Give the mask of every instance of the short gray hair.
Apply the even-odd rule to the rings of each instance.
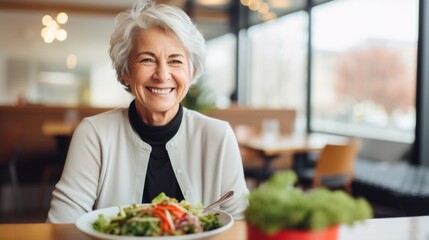
[[[125,86],[126,90],[131,92],[130,87],[126,85],[122,78],[123,74],[129,74],[129,67],[128,58],[133,46],[133,39],[136,32],[154,27],[171,31],[177,36],[184,46],[188,53],[190,64],[189,64],[192,77],[191,84],[195,83],[198,78],[202,75],[205,62],[206,47],[204,38],[190,18],[184,11],[179,8],[162,4],[157,4],[150,0],[142,0],[137,2],[128,10],[120,13],[116,16],[114,29],[111,36],[109,54],[116,72],[118,81]]]

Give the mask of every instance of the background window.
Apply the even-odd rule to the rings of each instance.
[[[414,139],[415,119],[415,99],[418,21],[418,0],[397,0],[393,1],[379,0],[344,0],[331,2],[313,8],[313,39],[312,43],[313,59],[312,65],[311,126],[312,130],[330,132],[354,136],[411,143]]]
[[[248,105],[256,107],[293,108],[297,110],[298,116],[297,127],[303,129],[305,127],[306,79],[307,49],[308,39],[307,35],[308,23],[308,15],[305,11],[300,11],[269,22],[253,26],[248,30],[250,64],[248,77],[249,89],[247,101]]]
[[[233,34],[227,34],[220,37],[207,41],[207,49],[206,66],[204,74],[200,82],[201,86],[204,87],[207,93],[203,95],[201,101],[214,102],[217,107],[221,108],[229,106],[230,102],[230,97],[236,87],[235,80],[236,58],[236,36]]]

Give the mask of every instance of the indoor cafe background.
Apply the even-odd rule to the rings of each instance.
[[[426,137],[415,130],[425,130],[422,122],[425,118],[424,106],[429,104],[422,101],[423,79],[428,73],[417,66],[428,60],[419,50],[425,49],[427,43],[418,41],[427,33],[423,31],[423,16],[419,21],[419,11],[423,11],[421,1],[415,0],[196,0],[162,0],[187,10],[207,40],[207,61],[205,73],[196,86],[206,92],[198,100],[212,104],[218,108],[226,108],[233,104],[262,108],[291,108],[297,110],[296,131],[315,131],[362,138],[360,157],[377,161],[385,165],[402,162],[429,166],[429,161],[424,162],[422,142]],[[117,81],[108,54],[109,42],[115,14],[131,5],[135,1],[93,0],[64,0],[56,1],[30,0],[0,1],[0,105],[19,105],[111,107],[127,106],[132,98]],[[66,30],[66,39],[48,39],[41,36],[42,29],[46,27],[41,20],[47,13],[54,19],[61,12],[65,12],[69,18],[64,24],[57,23],[56,28]],[[8,209],[7,194],[2,194],[2,209]],[[28,192],[35,191],[31,184],[26,184]]]

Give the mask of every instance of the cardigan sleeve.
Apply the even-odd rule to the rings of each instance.
[[[221,210],[223,210],[229,213],[233,216],[235,220],[241,220],[245,217],[243,214],[248,205],[248,199],[247,199],[249,192],[245,181],[244,174],[243,166],[240,152],[238,144],[234,133],[232,129],[229,124],[227,124],[223,145],[222,168],[221,166],[222,177],[221,190],[223,194],[230,190],[234,190],[236,194],[235,197],[221,206]]]
[[[100,173],[101,164],[100,151],[100,146],[95,129],[89,120],[83,119],[76,129],[72,138],[61,178],[55,187],[53,194],[47,222],[56,223],[74,223],[78,217],[92,210],[97,197],[97,189]]]

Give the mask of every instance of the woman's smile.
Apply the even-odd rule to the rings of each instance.
[[[173,91],[175,89],[173,88],[157,88],[147,87],[148,90],[153,93],[161,95],[166,95]]]

